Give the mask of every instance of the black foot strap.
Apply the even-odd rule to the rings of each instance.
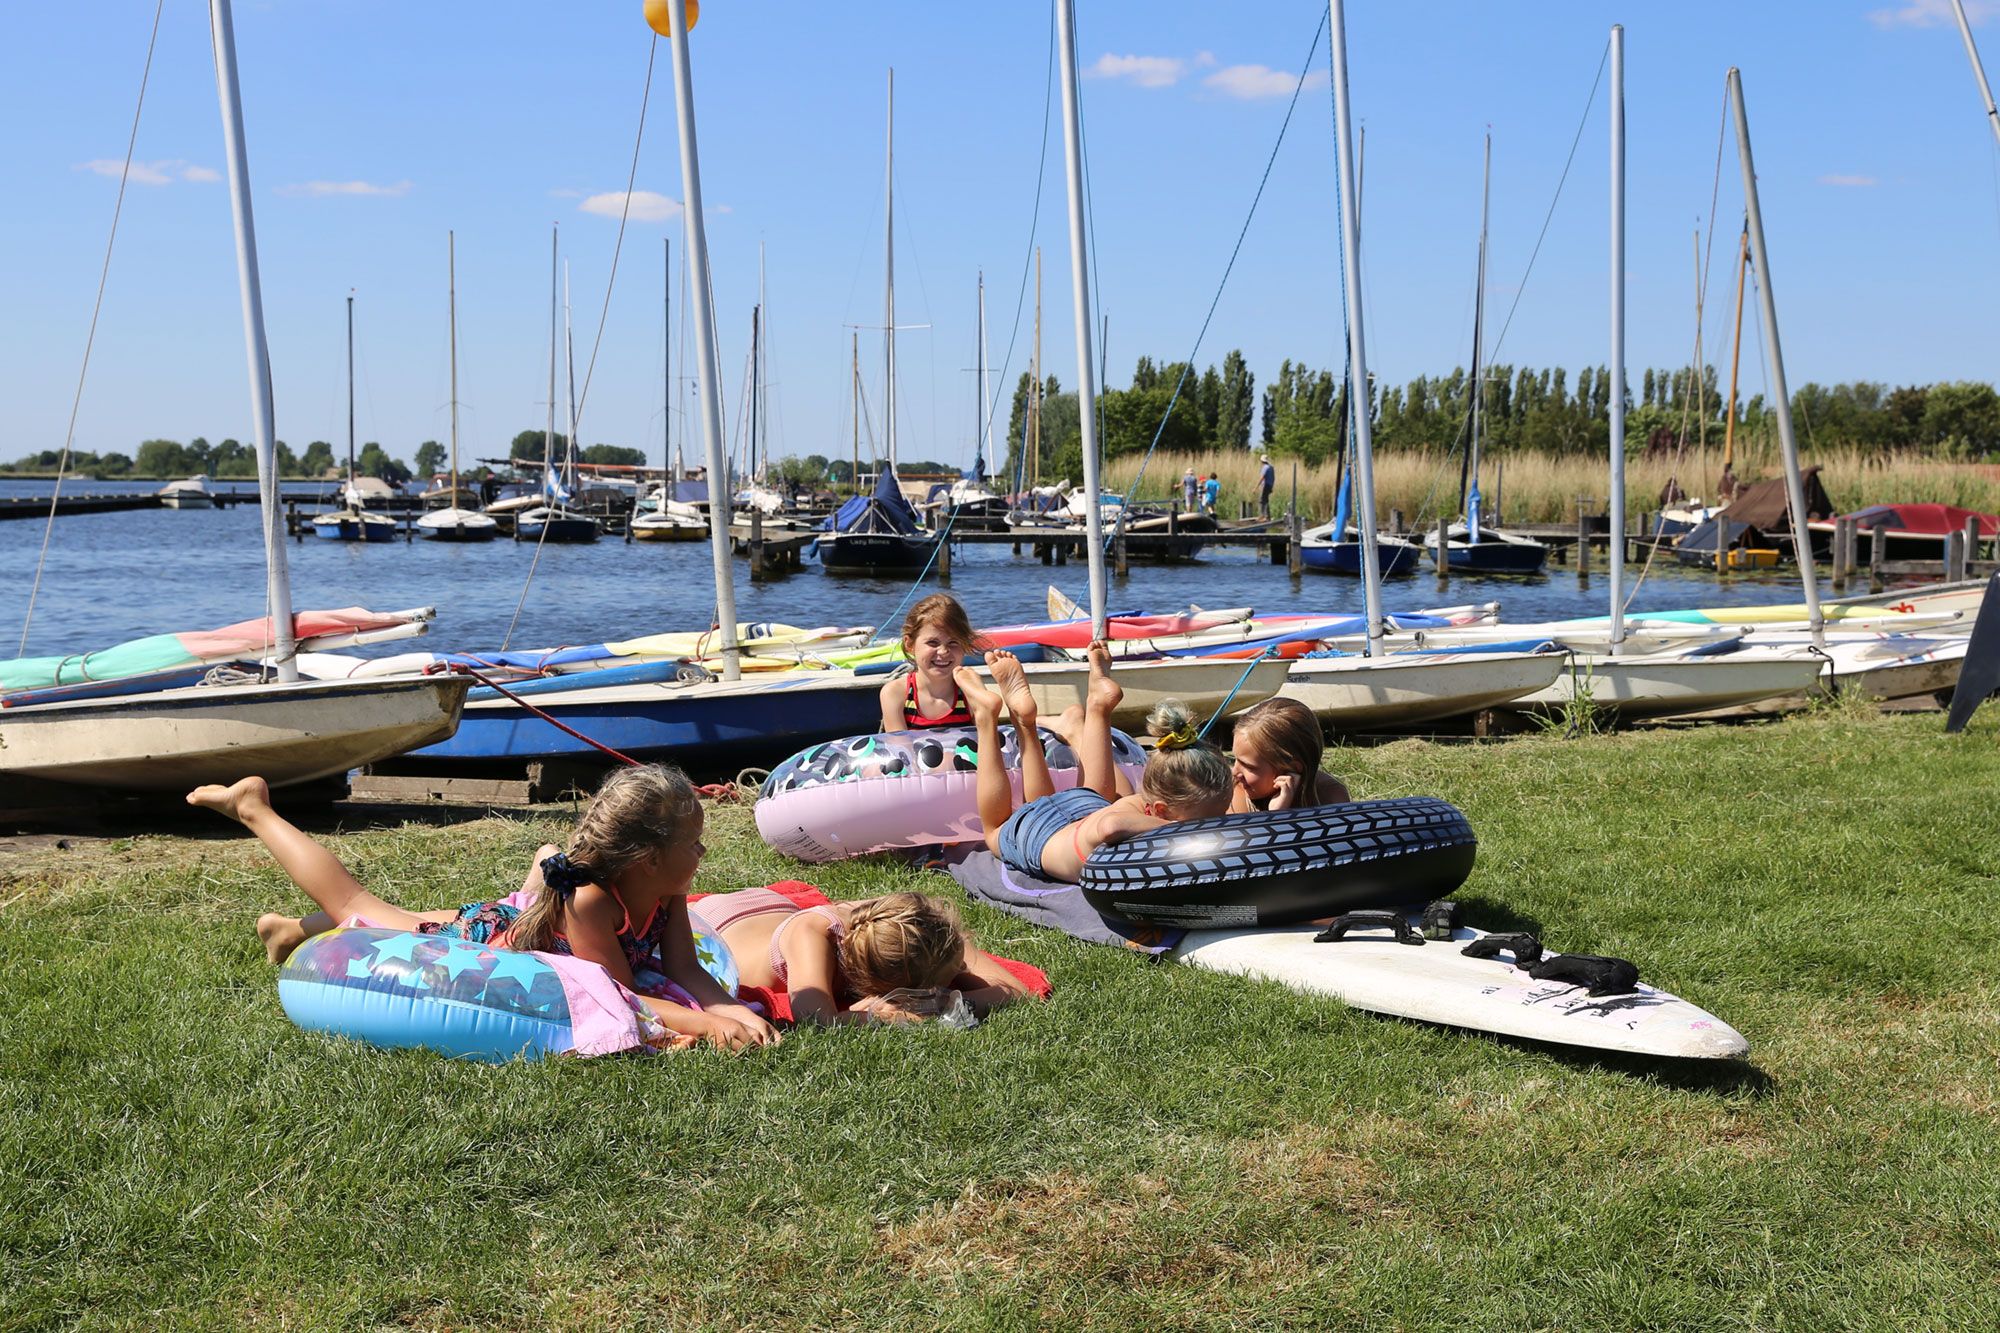
[[[1394,931],[1396,942],[1407,945],[1422,946],[1425,942],[1423,935],[1413,928],[1402,913],[1387,911],[1355,911],[1336,917],[1321,933],[1314,937],[1314,942],[1327,943],[1338,942],[1347,937],[1349,930],[1390,929]]]
[[[1613,957],[1577,954],[1558,954],[1527,968],[1530,975],[1539,980],[1557,980],[1587,987],[1591,997],[1631,993],[1638,987],[1639,975],[1636,965],[1627,960]]]
[[[1468,943],[1460,952],[1465,956],[1478,959],[1497,959],[1502,951],[1512,954],[1515,965],[1526,969],[1538,963],[1543,957],[1543,946],[1533,934],[1523,932],[1487,934]]]

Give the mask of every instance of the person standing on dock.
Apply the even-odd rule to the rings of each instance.
[[[1212,518],[1217,512],[1220,490],[1219,475],[1212,471],[1204,484],[1202,504],[1203,511]]]
[[[1184,495],[1184,512],[1194,512],[1198,506],[1201,480],[1191,463],[1186,469],[1181,483]]]
[[[1259,478],[1259,517],[1268,520],[1270,517],[1270,498],[1275,485],[1275,471],[1269,455],[1262,455]]]

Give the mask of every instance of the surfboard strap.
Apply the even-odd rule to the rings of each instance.
[[[1464,956],[1481,959],[1496,959],[1502,951],[1512,954],[1515,965],[1537,980],[1559,981],[1586,987],[1592,997],[1629,993],[1636,989],[1639,979],[1638,967],[1628,960],[1613,957],[1582,954],[1558,954],[1545,956],[1543,946],[1533,934],[1522,932],[1507,934],[1489,934],[1467,944],[1461,951]]]
[[[1346,913],[1333,919],[1313,940],[1317,943],[1336,943],[1347,937],[1349,930],[1391,929],[1397,943],[1421,947],[1426,941],[1401,912],[1366,910]]]

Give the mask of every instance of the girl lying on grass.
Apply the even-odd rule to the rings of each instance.
[[[701,923],[723,939],[736,963],[742,985],[788,994],[792,1020],[827,1024],[920,1020],[949,1012],[960,995],[978,1017],[1021,997],[1046,992],[1045,980],[1036,991],[997,960],[975,948],[956,911],[946,901],[907,891],[859,901],[825,902],[815,893],[788,893],[773,885],[700,898],[692,908]]]
[[[1101,641],[1089,645],[1090,678],[1082,728],[1072,741],[1080,762],[1083,783],[1072,790],[1056,793],[1036,729],[1036,704],[1018,659],[1002,650],[985,655],[999,693],[987,689],[973,672],[961,669],[958,679],[979,728],[977,782],[978,805],[988,847],[1017,872],[1071,884],[1079,880],[1084,862],[1096,848],[1175,821],[1220,815],[1228,810],[1233,789],[1230,767],[1219,752],[1198,740],[1190,712],[1179,700],[1162,701],[1148,718],[1148,731],[1159,740],[1134,793],[1115,764],[1110,719],[1124,694],[1111,676],[1109,651]],[[998,730],[1002,701],[1013,720],[1020,749],[1024,804],[1015,810]]]
[[[1234,814],[1256,810],[1281,810],[1346,803],[1352,799],[1343,781],[1321,770],[1325,741],[1317,718],[1307,706],[1292,698],[1274,697],[1258,703],[1236,719],[1232,747],[1232,776],[1236,787],[1230,808]]]
[[[655,1017],[674,1033],[734,1051],[779,1041],[775,1027],[724,991],[699,965],[689,922],[687,896],[705,849],[700,842],[705,817],[693,787],[676,768],[652,765],[621,770],[607,778],[579,820],[567,852],[552,852],[540,865],[540,891],[525,909],[506,902],[471,903],[455,912],[412,912],[386,902],[363,888],[335,856],[273,810],[265,780],[251,776],[229,787],[208,785],[189,793],[187,800],[235,819],[257,835],[288,875],[321,910],[303,921],[271,914],[259,919],[258,930],[275,962],[311,935],[357,915],[375,926],[451,936],[498,947],[569,954],[602,966],[614,979],[641,996]],[[635,973],[651,966],[656,952],[667,984],[641,985]]]

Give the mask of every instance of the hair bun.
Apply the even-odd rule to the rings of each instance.
[[[588,866],[573,860],[567,854],[559,852],[544,859],[540,864],[546,887],[561,897],[567,898],[583,885],[594,881],[594,873]]]
[[[1147,715],[1146,728],[1148,734],[1158,739],[1163,743],[1183,732],[1191,732],[1195,727],[1195,720],[1192,712],[1184,702],[1175,698],[1166,698],[1155,705]]]

